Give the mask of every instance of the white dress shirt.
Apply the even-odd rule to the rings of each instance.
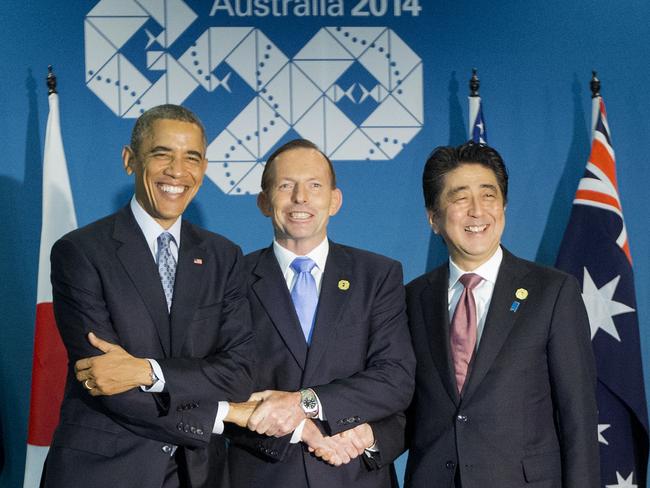
[[[503,252],[500,246],[487,261],[471,272],[484,278],[473,290],[477,313],[477,342],[476,347],[478,348],[483,332],[487,315],[499,269],[503,258]],[[449,262],[448,308],[449,312],[449,320],[451,321],[464,287],[459,278],[463,275],[469,273],[459,268],[450,257]]]
[[[181,243],[181,229],[182,217],[179,217],[169,229],[165,229],[150,215],[141,206],[133,195],[130,203],[130,207],[136,221],[143,233],[148,246],[156,263],[157,258],[158,248],[157,239],[162,232],[169,232],[173,238],[170,242],[170,250],[173,257],[176,261],[178,260],[179,250]],[[150,387],[142,386],[140,387],[143,391],[151,393],[156,393],[164,391],[165,383],[164,375],[158,362],[153,359],[147,358],[157,379]],[[223,420],[227,415],[229,411],[229,407],[228,403],[220,400],[212,432],[215,434],[221,434],[224,429]]]

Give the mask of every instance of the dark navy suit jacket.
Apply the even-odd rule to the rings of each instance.
[[[271,246],[245,257],[246,267],[249,272],[248,295],[251,307],[258,362],[255,368],[255,388],[294,391],[308,387],[313,388],[321,401],[326,418],[320,425],[323,432],[333,435],[366,422],[378,422],[372,425],[382,454],[372,463],[363,456],[342,467],[332,467],[309,453],[302,444],[289,444],[290,435],[275,439],[233,428],[233,443],[228,454],[232,488],[257,487],[323,488],[342,487],[386,487],[395,482],[392,460],[403,450],[403,417],[398,416],[408,405],[413,392],[415,363],[406,321],[404,291],[401,264],[380,255],[331,243],[323,277],[311,345],[307,347],[286,283]]]
[[[115,214],[66,235],[54,245],[51,253],[53,297],[56,321],[69,356],[68,378],[58,426],[49,452],[44,476],[46,487],[107,488],[160,488],[169,461],[171,445],[184,446],[192,487],[214,487],[225,460],[225,446],[221,436],[211,436],[218,400],[244,401],[251,392],[251,372],[252,342],[249,307],[245,295],[245,277],[241,270],[242,255],[239,248],[224,238],[183,221],[172,309],[169,314],[155,261],[130,210],[127,206]],[[92,397],[74,377],[74,362],[81,358],[101,354],[86,340],[89,331],[106,340],[119,344],[134,356],[157,359],[167,381],[164,393],[154,394],[135,389],[110,397]]]
[[[590,328],[578,285],[574,278],[562,272],[519,259],[505,250],[491,300],[483,334],[461,397],[457,391],[449,346],[448,287],[448,263],[406,285],[410,329],[417,359],[416,386],[413,402],[407,415],[407,435],[410,448],[405,480],[406,488],[453,487],[455,472],[459,469],[463,488],[513,487],[558,488],[595,488],[600,487],[597,432],[597,409],[595,397],[595,368],[590,339]],[[516,298],[518,288],[528,291],[525,298]]]

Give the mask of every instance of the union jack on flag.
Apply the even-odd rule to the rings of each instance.
[[[588,314],[598,375],[597,394],[599,413],[598,437],[600,445],[602,486],[609,488],[633,488],[646,486],[648,451],[648,422],[641,359],[639,331],[630,248],[622,211],[616,174],[616,165],[604,103],[601,97],[594,97],[593,102],[594,123],[591,153],[576,193],[569,222],[558,255],[556,266],[576,276],[582,286],[582,295]]]

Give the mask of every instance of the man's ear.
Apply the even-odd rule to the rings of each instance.
[[[342,192],[339,188],[332,189],[332,197],[329,210],[329,216],[334,216],[339,211],[341,207],[343,202],[343,197]]]
[[[135,170],[136,159],[133,151],[129,145],[125,145],[122,150],[122,157],[123,165],[125,172],[129,175],[133,174]]]
[[[428,222],[431,228],[435,234],[439,234],[439,227],[437,221],[437,215],[435,211],[430,209],[427,209],[427,214]]]
[[[269,217],[272,215],[272,210],[269,197],[266,191],[261,191],[257,196],[257,205],[261,212],[264,216]]]

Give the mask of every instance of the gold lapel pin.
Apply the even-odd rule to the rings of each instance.
[[[338,288],[341,290],[345,291],[349,289],[350,285],[349,281],[347,280],[339,280],[338,284]]]
[[[516,298],[520,300],[524,300],[526,299],[528,295],[528,291],[527,290],[523,288],[520,288],[516,290],[515,294]]]

